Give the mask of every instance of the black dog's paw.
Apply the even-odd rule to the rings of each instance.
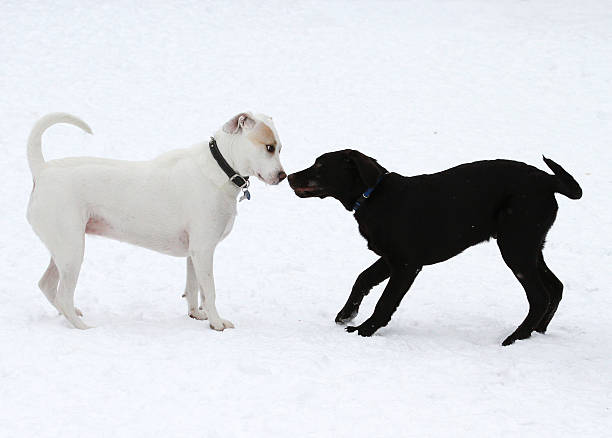
[[[506,338],[502,343],[501,345],[504,346],[508,346],[512,344],[517,340],[521,340],[529,338],[532,334],[530,332],[526,332],[524,333],[514,333]]]
[[[359,335],[365,337],[369,337],[373,335],[376,331],[378,327],[372,324],[366,323],[364,323],[358,326],[348,326],[345,330],[350,333],[356,331],[357,331]]]
[[[349,322],[355,318],[358,312],[355,308],[355,310],[347,309],[343,308],[337,315],[334,321],[338,324],[344,324],[348,322]]]

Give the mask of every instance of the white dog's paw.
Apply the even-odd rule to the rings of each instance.
[[[199,320],[207,320],[208,318],[206,312],[200,309],[190,309],[188,315],[192,318]]]
[[[74,322],[74,326],[78,329],[83,330],[87,330],[93,327],[86,324],[79,319],[78,320]]]
[[[228,320],[222,319],[223,324],[225,328],[235,328],[234,324],[230,321]]]
[[[77,316],[82,317],[83,317],[83,313],[82,312],[79,308],[75,307],[74,309]],[[62,314],[61,310],[57,309],[59,315],[61,316]]]
[[[229,321],[224,319],[220,319],[219,321],[215,321],[215,322],[211,321],[209,322],[211,328],[218,331],[222,331],[227,328],[234,328],[234,324]]]

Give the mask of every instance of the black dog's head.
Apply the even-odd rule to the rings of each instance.
[[[340,201],[348,211],[352,210],[354,203],[366,189],[375,185],[378,178],[387,171],[373,159],[355,150],[348,149],[324,154],[317,158],[312,166],[301,171],[289,175],[288,180],[291,187],[298,196],[303,198],[312,197],[324,198],[330,196]]]

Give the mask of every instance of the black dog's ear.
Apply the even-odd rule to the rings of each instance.
[[[349,153],[349,158],[355,166],[358,172],[360,177],[366,186],[370,187],[375,185],[380,175],[386,171],[376,161],[376,160],[357,151],[351,150]]]

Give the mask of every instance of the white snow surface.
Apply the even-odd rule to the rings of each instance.
[[[4,0],[0,6],[0,142],[1,148],[0,435],[4,437],[271,436],[418,436],[609,436],[612,425],[612,295],[610,287],[612,260],[612,4],[606,0],[364,2],[360,1],[102,2],[87,1],[37,2]],[[75,300],[94,329],[76,331],[49,304],[35,285],[48,264],[48,253],[24,219],[32,184],[25,153],[26,139],[35,120],[50,111],[68,111],[88,121],[96,134],[91,137],[70,126],[52,127],[42,139],[45,158],[85,155],[141,160],[207,139],[225,120],[245,109],[272,115],[284,145],[281,156],[287,173],[309,166],[320,153],[351,146],[377,158],[386,168],[406,175],[432,172],[477,159],[510,158],[545,168],[541,153],[559,162],[582,183],[584,198],[576,202],[558,195],[560,210],[544,252],[549,265],[565,285],[564,298],[548,332],[503,348],[499,343],[520,324],[528,309],[524,291],[502,261],[494,241],[472,248],[448,262],[424,268],[388,326],[367,339],[347,333],[332,320],[347,298],[355,277],[375,259],[358,233],[354,218],[333,199],[298,199],[285,183],[273,188],[253,181],[251,202],[242,202],[233,232],[217,249],[215,267],[219,313],[237,325],[221,334],[186,316],[184,261],[102,238],[89,238]],[[357,323],[369,317],[382,289],[378,287],[365,299]]]

